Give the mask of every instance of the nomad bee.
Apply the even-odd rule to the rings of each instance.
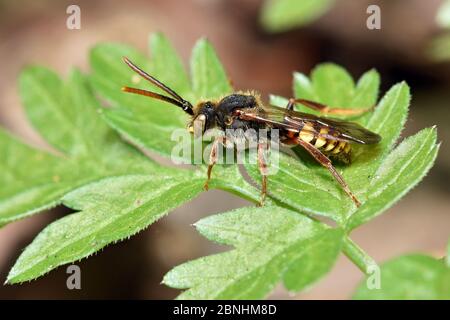
[[[136,66],[125,57],[124,62],[133,70],[145,79],[166,92],[169,96],[162,95],[157,93],[135,88],[123,87],[122,91],[143,95],[170,103],[179,107],[192,117],[188,129],[197,136],[212,128],[218,128],[224,131],[228,129],[256,129],[278,129],[281,142],[288,145],[301,145],[315,160],[328,169],[357,207],[360,203],[341,176],[337,171],[329,158],[346,163],[350,163],[351,143],[366,144],[374,144],[380,141],[381,137],[355,123],[334,119],[320,117],[306,113],[294,111],[294,104],[300,104],[324,114],[347,115],[358,115],[371,110],[373,108],[359,109],[332,108],[316,102],[303,99],[290,99],[285,108],[263,105],[258,95],[254,93],[235,93],[224,97],[218,101],[206,101],[198,103],[195,107],[161,82]],[[267,190],[267,165],[264,154],[269,149],[270,143],[257,143],[258,164],[262,177],[261,204],[263,204]],[[217,162],[219,144],[227,145],[227,136],[222,136],[215,139],[212,145],[207,173],[207,179],[204,187],[207,191],[213,165]]]

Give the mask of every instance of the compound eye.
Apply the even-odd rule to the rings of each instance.
[[[192,125],[193,128],[191,129],[190,127],[190,131],[193,132],[195,137],[199,137],[204,133],[206,124],[206,116],[203,114],[201,114],[195,118]]]

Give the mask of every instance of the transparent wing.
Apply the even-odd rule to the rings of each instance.
[[[274,128],[282,129],[299,132],[301,130],[308,131],[317,136],[332,140],[346,141],[364,144],[373,144],[377,143],[382,139],[379,135],[368,130],[356,123],[330,118],[319,117],[311,114],[288,110],[285,108],[270,106],[258,110],[252,109],[243,109],[239,110],[239,117],[244,120],[261,122],[269,125]]]

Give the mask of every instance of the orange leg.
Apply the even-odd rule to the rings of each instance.
[[[329,170],[334,177],[339,183],[343,189],[355,204],[358,208],[361,204],[359,200],[358,200],[342,177],[337,171],[332,164],[330,159],[327,157],[319,150],[316,147],[309,143],[298,138],[298,143],[310,153],[318,162]]]
[[[374,106],[366,108],[349,109],[347,108],[330,107],[326,105],[316,102],[304,99],[298,99],[290,98],[288,104],[286,108],[289,110],[293,110],[294,105],[298,103],[303,105],[309,108],[320,112],[324,114],[345,115],[349,116],[354,115],[360,115],[373,110]]]
[[[258,143],[257,147],[257,151],[258,167],[260,171],[262,178],[261,185],[262,185],[260,201],[259,206],[263,206],[267,193],[267,180],[268,170],[266,158],[266,151],[268,151],[270,147],[271,146],[267,143]]]
[[[225,144],[226,142],[226,138],[222,136],[221,137],[217,137],[214,141],[212,145],[210,154],[209,159],[209,163],[207,171],[207,179],[204,184],[204,190],[208,191],[209,187],[208,184],[211,178],[211,175],[213,167],[216,164],[218,155],[218,150],[219,144]]]

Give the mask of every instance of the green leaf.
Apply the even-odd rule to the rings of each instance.
[[[191,90],[191,87],[189,79],[181,60],[176,51],[167,38],[160,33],[155,33],[150,36],[149,46],[149,50],[152,54],[152,58],[151,71],[154,76],[164,83],[170,84],[171,89],[180,94],[189,95]]]
[[[88,182],[114,175],[147,172],[157,165],[147,159],[122,142],[119,137],[102,122],[96,110],[98,106],[91,94],[84,78],[78,71],[74,70],[70,73],[68,81],[64,83],[51,71],[41,67],[30,67],[24,70],[20,78],[20,92],[28,114],[32,123],[47,140],[66,154],[51,154],[34,149],[26,145],[4,132],[0,130],[0,166],[1,170],[0,183],[8,188],[0,189],[0,226],[57,205],[64,194]]]
[[[110,104],[111,108],[104,109],[104,117],[110,126],[138,146],[158,153],[164,156],[170,156],[175,143],[171,138],[171,134],[175,129],[185,127],[187,118],[183,111],[175,106],[142,96],[121,92],[121,86],[139,87],[153,91],[159,91],[155,87],[139,77],[122,61],[122,57],[126,56],[145,71],[152,73],[153,70],[161,72],[165,66],[173,67],[182,63],[176,58],[175,53],[169,54],[172,49],[158,36],[151,41],[156,53],[152,64],[140,53],[131,48],[116,44],[99,44],[91,51],[90,60],[93,71],[91,81],[96,91]],[[166,84],[170,87],[177,86],[179,90],[178,94],[184,96],[189,92],[183,83],[178,80],[174,81],[172,77],[165,75]],[[180,77],[183,78],[183,72]]]
[[[320,215],[329,217],[336,221],[340,221],[347,211],[351,210],[352,203],[345,198],[346,196],[341,190],[339,185],[335,182],[326,169],[312,163],[308,157],[298,158],[279,153],[279,162],[270,164],[276,173],[268,176],[268,191],[271,196],[280,201],[301,212]],[[259,184],[261,178],[258,167],[253,164],[247,164],[246,168],[249,174],[255,182]]]
[[[349,105],[350,107],[354,108],[358,108],[375,106],[377,102],[379,90],[380,82],[380,76],[376,70],[373,69],[366,72],[361,76],[356,85],[355,92]]]
[[[353,108],[367,108],[375,105],[377,101],[380,82],[379,74],[374,70],[368,71],[361,76],[356,85],[351,76],[344,68],[332,63],[325,63],[315,67],[311,74],[311,81],[305,74],[294,72],[293,91],[296,98],[301,98],[320,102],[334,107]],[[320,115],[320,113],[300,105],[296,105],[299,111]],[[367,123],[367,117],[362,117],[351,119],[363,124]]]
[[[449,267],[450,269],[450,239],[447,245],[446,259],[445,259],[447,267]]]
[[[429,58],[435,62],[447,62],[450,58],[450,33],[446,32],[433,38],[428,45],[426,49],[426,53]]]
[[[447,30],[445,33],[435,36],[429,43],[426,49],[426,53],[430,59],[436,62],[445,62],[450,60],[450,35]],[[438,10],[436,16],[436,22],[441,28],[450,29],[450,0],[444,0]]]
[[[401,300],[450,299],[450,268],[441,261],[425,255],[415,254],[411,254],[392,259],[381,266],[380,275],[380,289],[369,289],[366,284],[366,281],[362,281],[357,290],[354,299]]]
[[[22,143],[2,130],[0,130],[0,166],[1,170],[0,179],[1,186],[8,186],[0,188],[0,226],[48,208],[57,205],[59,196],[72,188],[64,183],[65,180],[60,173],[63,172],[67,174],[61,165],[61,160],[57,157],[41,151],[36,150]],[[30,172],[34,173],[30,179]],[[22,165],[17,166],[18,162]],[[54,170],[48,170],[49,167]]]
[[[282,32],[297,27],[305,25],[312,22],[329,10],[334,3],[334,0],[304,0],[300,1],[296,0],[266,0],[263,5],[260,17],[263,27],[267,30],[273,32]]]
[[[32,124],[54,145],[67,154],[52,155],[29,147],[0,130],[1,168],[0,182],[8,187],[0,190],[0,223],[4,224],[61,203],[81,211],[59,220],[47,227],[23,253],[11,271],[8,280],[11,284],[36,278],[60,265],[78,260],[91,254],[110,243],[128,237],[141,230],[178,205],[191,199],[201,191],[204,178],[190,171],[161,167],[126,144],[102,121],[98,113],[98,104],[91,94],[84,78],[78,71],[71,72],[68,82],[64,83],[52,72],[40,67],[26,69],[21,77],[22,96]],[[47,124],[49,118],[52,125]]]
[[[411,97],[408,85],[403,82],[393,86],[383,97],[368,120],[366,128],[381,135],[382,139],[377,145],[367,146],[356,146],[353,155],[352,164],[348,166],[347,171],[344,176],[349,184],[362,199],[366,198],[368,194],[368,188],[377,170],[382,164],[382,162],[391,150],[394,144],[398,139],[406,121],[407,117],[408,109]]]
[[[75,123],[71,121],[72,114],[68,114],[68,108],[61,108],[64,92],[62,80],[53,72],[43,67],[33,67],[21,73],[19,80],[19,88],[24,106],[25,106],[28,117],[36,128],[47,141],[64,152],[70,153],[70,148],[77,145],[77,143],[84,144],[82,138],[70,133],[74,132],[78,133],[80,131],[75,129]],[[47,120],[59,127],[57,131],[54,126],[48,126]]]
[[[444,0],[440,7],[439,8],[436,17],[436,21],[439,26],[443,28],[450,28],[450,1],[448,0]]]
[[[319,97],[320,101],[321,102],[328,105],[341,106],[345,106],[349,104],[354,96],[355,92],[355,85],[352,77],[343,67],[330,63],[324,63],[326,64],[321,64],[314,69],[311,74],[311,80],[314,90]]]
[[[193,176],[191,171],[150,175],[132,175],[110,178],[89,184],[66,195],[63,199],[63,203],[67,206],[80,211],[69,215],[47,226],[25,250],[9,273],[7,281],[11,283],[18,283],[34,279],[61,265],[82,259],[98,251],[108,244],[122,240],[142,230],[171,210],[195,197],[202,190],[203,178]]]
[[[191,69],[193,80],[193,90],[197,100],[205,99],[218,98],[232,92],[232,88],[221,63],[215,52],[215,50],[207,40],[201,39],[196,44],[192,52],[191,65]]]
[[[432,166],[436,158],[439,147],[436,143],[436,130],[433,128],[425,129],[413,136],[406,139],[388,155],[376,172],[374,178],[371,182],[367,192],[368,196],[367,201],[350,218],[348,224],[348,229],[353,229],[380,214],[390,207],[419,182]]]
[[[171,287],[189,289],[179,296],[180,299],[258,299],[266,296],[277,283],[282,280],[288,289],[294,291],[299,291],[315,282],[327,272],[335,262],[342,243],[343,233],[341,229],[330,229],[321,224],[292,211],[276,207],[267,206],[263,208],[244,208],[200,220],[195,225],[199,232],[211,240],[224,244],[235,246],[234,250],[198,259],[176,267],[165,276],[163,282]]]

